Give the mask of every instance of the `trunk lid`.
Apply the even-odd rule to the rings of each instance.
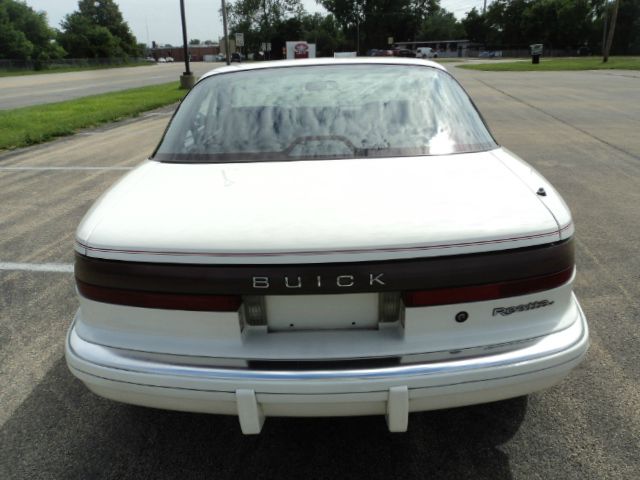
[[[557,241],[559,237],[557,222],[546,206],[516,174],[490,152],[442,156],[341,160],[219,164],[173,164],[148,161],[118,183],[95,204],[78,228],[77,249],[82,253],[97,257],[159,262],[204,263],[307,263],[379,260],[459,254],[522,247]]]

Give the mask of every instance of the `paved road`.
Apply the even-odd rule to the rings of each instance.
[[[585,362],[557,387],[528,397],[488,405],[411,415],[409,433],[389,435],[382,418],[328,419],[268,419],[261,437],[241,437],[236,418],[158,411],[113,403],[92,395],[67,372],[62,355],[64,334],[77,306],[70,272],[73,230],[92,201],[124,172],[149,154],[167,119],[167,115],[150,115],[120,127],[98,130],[0,158],[0,479],[168,478],[344,478],[629,479],[640,479],[640,302],[640,78],[586,73],[513,74],[455,71],[486,117],[499,141],[531,162],[558,187],[573,210],[577,228],[577,292],[590,322],[593,343]]]
[[[137,67],[91,70],[75,72],[20,76],[0,77],[0,110],[10,109],[33,105],[63,101],[86,96],[168,82],[177,81],[184,70],[184,63],[171,63]],[[204,73],[223,64],[214,63],[192,62],[191,69],[197,77]]]

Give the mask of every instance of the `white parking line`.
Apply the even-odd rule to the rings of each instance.
[[[31,167],[27,166],[8,166],[6,167],[0,167],[0,171],[47,171],[51,170],[68,171],[84,171],[103,170],[126,171],[131,170],[136,167],[98,166],[35,166]]]
[[[0,271],[23,271],[44,272],[67,273],[72,273],[74,268],[73,264],[47,263],[40,264],[28,263],[6,262],[0,262]]]

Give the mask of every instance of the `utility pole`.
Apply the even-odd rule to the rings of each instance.
[[[602,54],[604,58],[604,53],[606,48],[607,34],[608,12],[608,0],[607,0],[603,8],[603,26],[602,47]]]
[[[186,89],[192,88],[195,83],[195,78],[193,74],[190,69],[187,38],[186,23],[185,15],[184,0],[180,0],[181,20],[182,25],[183,43],[183,49],[185,65],[185,72],[181,75],[180,80],[181,88]]]
[[[603,56],[603,63],[606,63],[608,61],[609,55],[613,40],[617,18],[619,3],[620,0],[616,0],[613,9],[612,16],[610,24],[608,31],[608,35],[605,50]]]
[[[222,2],[223,29],[224,36],[225,40],[225,51],[226,61],[227,65],[230,65],[230,44],[227,25],[227,15],[226,2],[225,0],[221,0]]]
[[[360,54],[360,25],[361,19],[363,12],[363,7],[359,0],[356,5],[357,10],[356,11],[356,51],[357,49],[356,54],[358,57]]]

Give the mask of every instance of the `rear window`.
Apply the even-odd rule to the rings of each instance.
[[[362,65],[340,64],[340,65],[285,67],[243,71],[214,75],[197,84],[183,102],[167,130],[154,156],[155,160],[175,162],[242,162],[431,155],[476,152],[495,148],[496,144],[467,95],[450,75],[432,67],[373,64]]]

